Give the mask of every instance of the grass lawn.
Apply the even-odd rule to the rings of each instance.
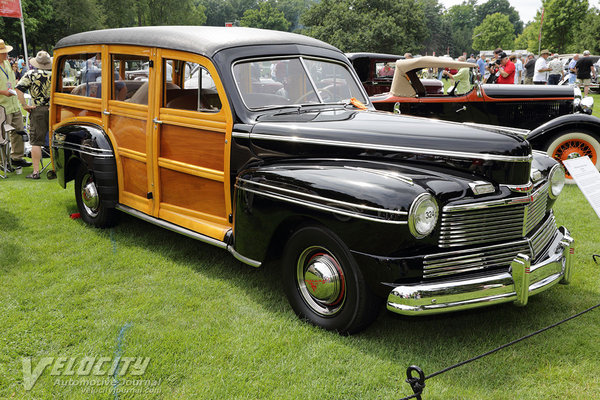
[[[384,311],[366,332],[346,338],[299,321],[289,307],[279,283],[276,265],[263,270],[242,265],[226,252],[124,215],[115,229],[96,230],[68,216],[76,211],[72,183],[63,191],[54,180],[26,181],[27,167],[21,175],[12,174],[0,183],[0,398],[17,399],[320,399],[397,399],[412,393],[404,381],[406,367],[416,363],[428,374],[491,349],[585,309],[600,301],[600,267],[592,261],[592,253],[600,253],[600,221],[575,185],[566,188],[555,209],[559,223],[568,226],[576,240],[575,269],[571,286],[559,285],[530,299],[527,308],[505,305],[448,315],[416,318],[400,317]],[[424,399],[600,399],[600,308],[592,312],[510,348],[427,381]],[[148,367],[142,376],[126,375],[116,380],[109,376],[52,375],[52,367],[66,371],[55,363],[46,369],[29,392],[24,389],[23,358],[30,358],[33,370],[44,357],[77,357],[77,367],[84,357],[117,357],[149,357]],[[102,378],[110,383],[89,394],[83,383]]]

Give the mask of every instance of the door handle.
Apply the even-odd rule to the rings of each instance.
[[[151,121],[156,124],[160,124],[164,123],[162,121],[157,119],[158,118],[155,118]]]
[[[456,113],[458,113],[462,111],[466,111],[467,107],[465,106],[462,107],[456,110]]]
[[[105,115],[110,115],[111,114],[108,110],[104,110],[103,113]]]

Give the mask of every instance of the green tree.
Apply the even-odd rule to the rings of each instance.
[[[520,18],[519,14],[515,8],[511,6],[508,0],[488,0],[487,2],[483,3],[476,7],[477,17],[477,25],[481,24],[486,17],[487,16],[496,13],[504,14],[508,16],[515,29],[515,35],[519,35],[523,30],[523,23]]]
[[[457,56],[465,52],[469,53],[473,52],[474,47],[472,42],[473,30],[477,25],[476,0],[468,0],[460,4],[450,7],[444,15],[445,20],[450,32],[450,36],[451,40],[449,45],[450,55]]]
[[[542,29],[542,48],[548,48],[561,53],[566,51],[569,45],[575,41],[575,34],[579,32],[577,28],[584,17],[588,9],[588,0],[543,0],[543,6],[545,10],[544,19]]]
[[[202,25],[206,22],[205,7],[201,4],[196,4],[191,0],[180,0],[175,4],[170,0],[148,0],[149,17],[145,22],[149,25]]]
[[[481,49],[492,49],[498,47],[508,49],[513,47],[515,39],[514,32],[514,28],[507,15],[499,13],[494,13],[486,17],[481,24],[474,29],[473,34],[473,47]]]
[[[370,51],[401,54],[408,51],[417,53],[423,51],[423,38],[427,36],[427,32],[425,18],[421,3],[416,0],[377,0],[373,1],[363,0],[323,0],[319,3],[313,4],[302,16],[301,21],[306,26],[303,33],[325,41],[347,52],[354,51]]]
[[[446,21],[443,17],[443,7],[438,0],[420,0],[421,6],[423,8],[425,20],[427,22],[426,26],[428,33],[423,39],[424,51],[428,54],[435,52],[438,54],[445,52],[449,44],[448,36],[449,30]]]
[[[245,12],[240,22],[242,26],[259,28],[286,31],[288,30],[291,24],[285,17],[283,13],[274,7],[272,3],[268,1],[265,1],[260,4],[258,9],[250,9]]]
[[[593,54],[600,54],[600,10],[593,8],[586,14],[580,25],[578,35],[578,41],[570,46],[571,52],[580,53],[584,50],[588,50]]]
[[[538,52],[539,21],[533,21],[528,24],[524,29],[522,33],[515,39],[515,45],[514,45],[516,49],[527,49],[527,51],[534,53]]]

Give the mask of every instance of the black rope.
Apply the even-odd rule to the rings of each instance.
[[[598,259],[600,259],[600,255],[596,254],[592,255],[592,257],[593,259],[596,264],[599,264]]]
[[[411,365],[407,370],[407,377],[406,381],[411,387],[414,393],[415,394],[399,399],[402,400],[407,400],[415,398],[421,400],[421,396],[425,385],[424,381],[456,368],[472,362],[527,339],[551,329],[580,316],[596,308],[600,307],[600,303],[585,310],[546,327],[505,344],[494,349],[464,361],[460,362],[436,372],[426,376],[425,377],[422,369],[417,366]],[[419,377],[413,377],[412,374],[413,370],[419,373]]]

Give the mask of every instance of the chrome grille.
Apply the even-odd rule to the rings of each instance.
[[[556,232],[557,228],[555,219],[553,213],[551,213],[549,218],[545,221],[538,231],[534,233],[531,238],[530,242],[533,253],[533,258],[536,259],[548,244],[554,236]]]
[[[527,242],[523,240],[515,243],[496,245],[484,247],[472,250],[444,253],[428,256],[424,258],[424,270],[423,274],[424,278],[431,278],[454,274],[479,271],[500,267],[508,266],[518,253],[530,254],[530,250]]]
[[[536,226],[541,222],[546,212],[548,196],[548,185],[545,185],[537,191],[532,195],[533,201],[526,207],[525,226],[525,232],[528,233]]]
[[[554,215],[551,211],[548,217],[536,232],[532,234],[530,238],[472,249],[447,252],[425,256],[423,261],[424,269],[423,278],[434,278],[461,273],[482,271],[497,268],[508,267],[518,253],[526,254],[535,260],[547,246],[554,237],[557,231]]]
[[[546,184],[528,197],[513,200],[518,204],[504,204],[496,202],[489,204],[473,204],[455,207],[445,207],[442,213],[440,221],[440,234],[438,242],[439,247],[445,248],[488,243],[518,239],[521,239],[541,222],[546,213],[548,194],[548,185]]]

